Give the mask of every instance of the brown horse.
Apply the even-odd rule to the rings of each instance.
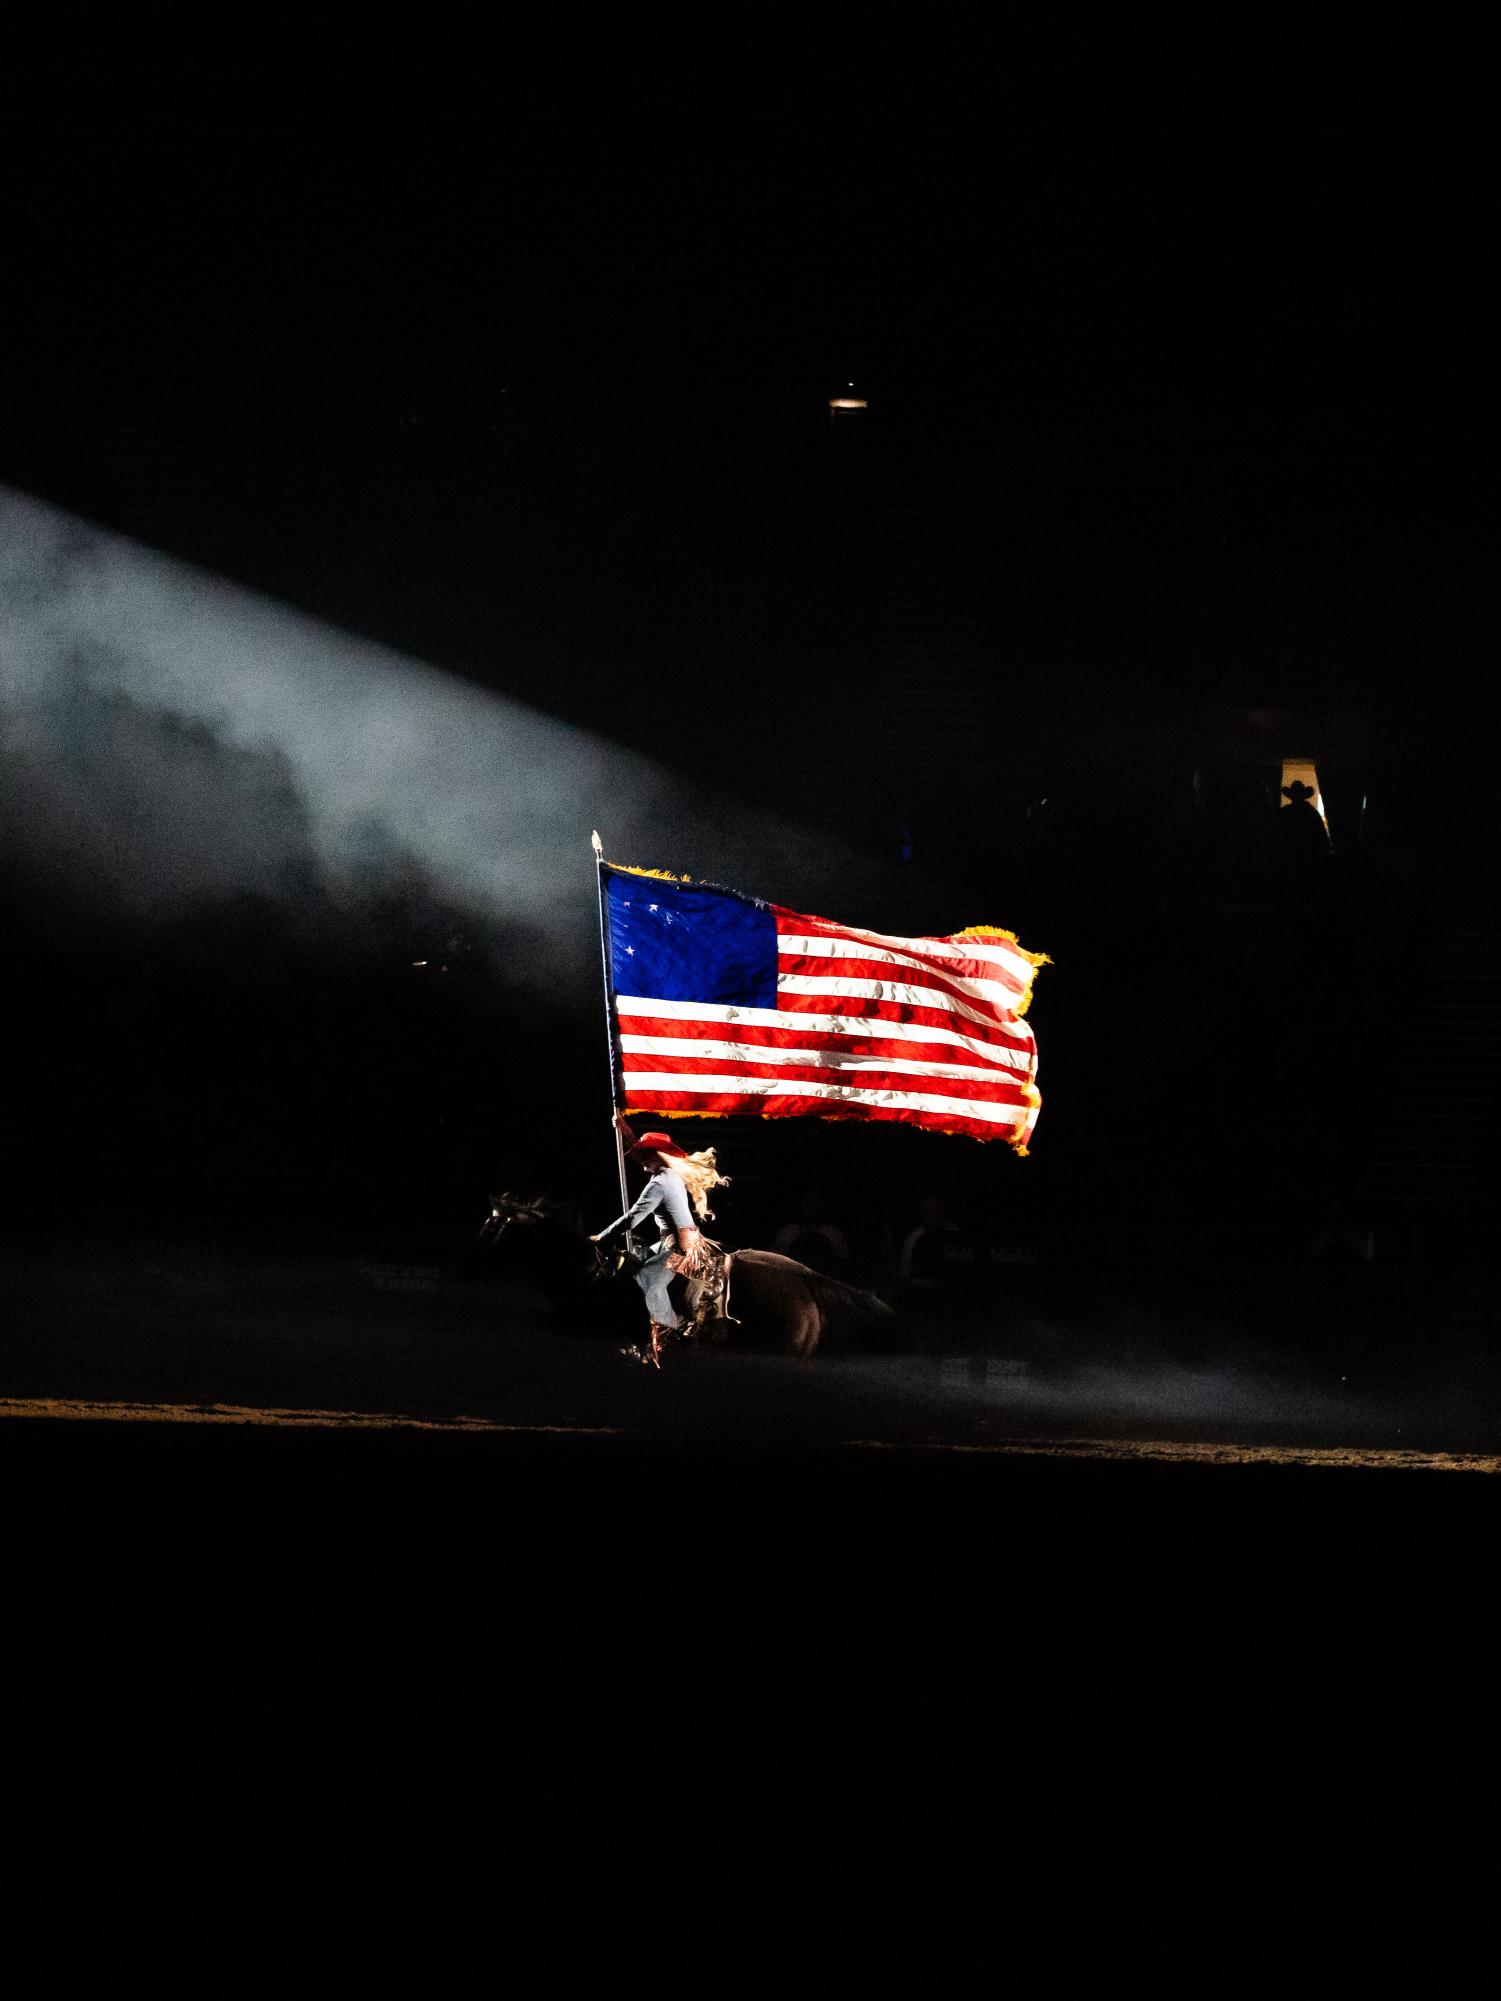
[[[673,1294],[688,1317],[688,1337],[777,1350],[809,1360],[826,1340],[890,1339],[896,1316],[880,1297],[819,1273],[787,1257],[769,1251],[750,1249],[724,1253],[724,1284],[704,1287],[679,1279]],[[532,1277],[555,1299],[567,1300],[622,1272],[623,1264],[587,1239],[574,1205],[507,1194],[496,1196],[480,1233],[480,1245],[504,1272]]]

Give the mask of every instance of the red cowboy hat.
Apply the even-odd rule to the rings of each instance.
[[[687,1158],[686,1151],[666,1132],[648,1132],[637,1140],[627,1151],[627,1158],[634,1158],[645,1153],[656,1153],[678,1158]]]

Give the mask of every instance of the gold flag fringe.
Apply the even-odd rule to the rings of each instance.
[[[733,1116],[763,1116],[756,1114],[730,1114],[718,1112],[677,1109],[663,1109],[627,1104],[622,1110],[622,1117],[653,1118],[723,1119]]]
[[[690,875],[649,868],[607,862],[605,865],[617,873],[627,873],[635,876],[690,884],[695,881]]]
[[[951,935],[950,942],[960,942],[968,940],[999,940],[1013,944],[1019,955],[1027,960],[1036,968],[1054,963],[1049,955],[1030,951],[1020,945],[1016,935],[1013,931],[989,926],[973,926]]]

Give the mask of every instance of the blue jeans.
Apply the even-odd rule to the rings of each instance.
[[[654,1321],[671,1329],[679,1325],[679,1315],[670,1298],[669,1291],[670,1282],[675,1275],[668,1267],[668,1258],[675,1254],[670,1244],[651,1257],[636,1273],[636,1281],[643,1292],[650,1317]]]

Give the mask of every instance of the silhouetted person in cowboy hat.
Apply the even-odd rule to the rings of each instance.
[[[1330,857],[1330,841],[1325,821],[1313,803],[1316,796],[1315,789],[1296,779],[1281,789],[1290,802],[1278,815],[1279,848],[1287,866],[1298,871],[1316,867]]]

